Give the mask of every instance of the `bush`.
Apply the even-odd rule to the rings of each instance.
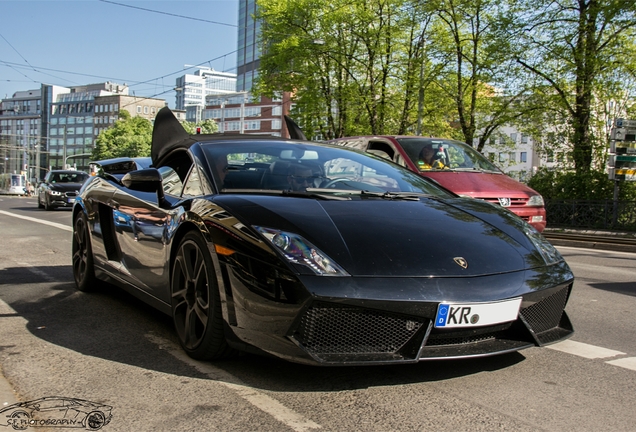
[[[528,185],[542,195],[546,199],[568,199],[591,200],[600,200],[613,199],[614,195],[614,181],[609,179],[607,173],[599,171],[591,171],[580,174],[573,172],[566,172],[554,171],[546,169],[541,169],[529,180]],[[619,184],[619,200],[624,201],[636,201],[636,182],[621,181]]]

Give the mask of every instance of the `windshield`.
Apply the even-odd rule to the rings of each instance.
[[[215,181],[222,193],[235,193],[242,190],[251,192],[282,191],[298,193],[341,195],[355,194],[365,195],[361,192],[377,193],[384,197],[385,192],[397,196],[403,193],[432,195],[438,197],[454,197],[450,193],[431,182],[397,165],[372,155],[341,147],[318,144],[278,141],[255,141],[250,142],[204,143],[202,147],[209,162]]]
[[[66,172],[62,173],[52,173],[50,179],[50,183],[83,183],[88,178],[88,174],[83,172]]]
[[[424,138],[400,138],[398,141],[405,151],[410,159],[417,165],[420,171],[425,171],[442,169],[461,170],[474,170],[494,172],[500,173],[502,171],[480,153],[473,148],[462,142],[451,140]]]

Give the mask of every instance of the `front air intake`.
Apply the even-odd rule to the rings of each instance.
[[[414,320],[406,317],[369,310],[351,307],[334,307],[322,305],[310,307],[303,315],[298,327],[293,336],[294,340],[311,355],[322,360],[327,360],[331,358],[347,356],[355,360],[363,357],[367,359],[374,358],[379,361],[386,360],[395,360],[404,356],[401,351],[425,324],[420,320]],[[415,344],[415,351],[410,355],[416,355],[422,338],[418,338],[420,343]]]
[[[559,290],[555,293],[539,301],[528,307],[521,309],[520,314],[522,319],[531,331],[538,342],[542,345],[561,339],[566,335],[571,334],[573,330],[568,318],[564,310],[571,285]]]

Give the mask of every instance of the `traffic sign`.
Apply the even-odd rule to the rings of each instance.
[[[619,118],[617,118],[616,120],[615,118],[614,126],[618,128],[636,128],[636,120],[631,120]]]
[[[636,125],[633,127],[628,127],[612,128],[610,137],[612,140],[623,141],[636,141]]]

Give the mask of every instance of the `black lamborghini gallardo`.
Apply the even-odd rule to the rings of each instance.
[[[153,135],[151,168],[116,174],[103,171],[84,185],[73,209],[72,263],[78,290],[87,291],[104,281],[118,285],[172,317],[182,348],[195,359],[219,359],[239,350],[269,354],[296,362],[324,365],[343,365],[416,362],[421,360],[492,355],[555,342],[572,335],[573,329],[564,310],[572,289],[573,275],[560,254],[532,227],[507,210],[479,200],[460,197],[389,161],[339,146],[273,137],[242,135],[188,135],[167,107],[157,115]]]

